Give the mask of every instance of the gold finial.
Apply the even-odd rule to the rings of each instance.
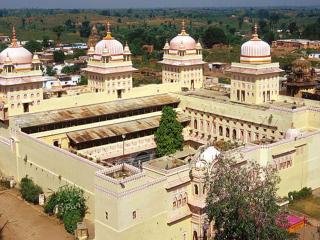
[[[107,23],[107,34],[104,39],[112,39],[112,38],[111,29],[110,31],[111,27],[110,28],[111,25],[109,21]]]
[[[185,24],[185,20],[182,21],[181,35],[186,35],[187,33],[186,34]]]
[[[14,47],[18,47],[16,35],[16,31],[14,26],[13,25],[12,32],[12,42],[11,46]]]
[[[254,39],[258,39],[258,26],[256,22],[254,26],[254,31],[252,35],[252,36]]]

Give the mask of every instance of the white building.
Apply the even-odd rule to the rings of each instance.
[[[170,41],[166,43],[163,49],[164,51],[163,60],[159,62],[162,64],[162,83],[180,83],[182,87],[186,87],[190,89],[194,89],[196,84],[201,86],[203,81],[203,66],[205,63],[202,59],[202,47],[200,43],[195,41],[185,30],[185,24],[183,20],[181,33]]]
[[[124,48],[120,42],[113,38],[110,29],[110,25],[108,21],[107,26],[107,34],[102,40],[97,43],[95,47],[90,47],[88,54],[89,58],[87,68],[83,69],[85,73],[88,78],[88,86],[92,92],[104,92],[107,94],[117,94],[118,98],[121,98],[122,93],[130,92],[132,89],[132,74],[136,69],[132,67],[131,54],[128,44],[126,44]]]

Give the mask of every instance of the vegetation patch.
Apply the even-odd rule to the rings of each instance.
[[[68,232],[73,234],[75,229],[76,229],[77,223],[82,221],[87,211],[86,200],[84,196],[84,191],[78,187],[72,186],[64,186],[59,188],[57,192],[52,194],[48,199],[44,208],[44,211],[50,215],[54,214],[56,207],[58,211],[57,215],[59,219],[63,221],[65,228]]]
[[[29,202],[34,204],[38,204],[39,202],[39,194],[42,194],[43,192],[43,191],[40,186],[36,185],[33,181],[33,180],[27,177],[27,176],[23,178],[22,177],[20,184],[20,191],[22,195],[22,198]]]

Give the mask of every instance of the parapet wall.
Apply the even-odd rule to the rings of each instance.
[[[94,220],[94,178],[96,171],[103,169],[103,167],[95,163],[75,155],[64,150],[47,144],[36,138],[19,131],[12,134],[12,139],[5,138],[1,138],[0,145],[0,167],[4,174],[14,177],[16,181],[20,181],[23,177],[27,176],[33,179],[35,183],[41,186],[44,192],[48,195],[53,191],[57,190],[61,186],[68,185],[75,185],[83,189],[88,200],[89,213],[88,218]],[[5,130],[1,129],[1,133]]]

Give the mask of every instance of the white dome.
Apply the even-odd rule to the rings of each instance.
[[[215,147],[211,146],[210,146],[203,152],[201,154],[198,160],[195,165],[197,169],[198,168],[203,168],[207,166],[205,165],[209,166],[220,154],[220,150],[219,152]]]
[[[177,35],[179,36],[174,37],[170,42],[170,49],[175,50],[183,49],[184,50],[191,50],[196,49],[197,44],[195,40],[191,37],[189,35],[186,31],[185,28],[185,23],[183,20],[182,25],[181,33]]]
[[[119,55],[123,54],[123,45],[118,41],[114,39],[103,39],[96,44],[95,49],[95,54],[100,55],[103,53],[104,49],[107,49],[110,54],[113,55]]]
[[[181,48],[180,46],[183,45],[186,50],[196,49],[196,42],[193,38],[186,34],[186,35],[179,34],[179,35],[174,38],[170,41],[170,49],[172,49],[177,50]]]
[[[32,57],[33,59],[32,53],[28,51],[28,50],[20,46],[16,47],[13,47],[11,46],[7,48],[0,53],[0,63],[3,64],[8,55],[13,64],[31,64],[32,62]]]
[[[294,128],[291,128],[287,130],[285,134],[285,139],[295,139],[295,138],[300,136],[301,134],[301,133],[298,129]]]
[[[263,41],[258,37],[257,30],[257,26],[255,26],[255,32],[252,36],[252,39],[244,43],[241,47],[241,51],[240,62],[243,63],[261,64],[266,63],[271,63],[271,49],[269,44]]]

